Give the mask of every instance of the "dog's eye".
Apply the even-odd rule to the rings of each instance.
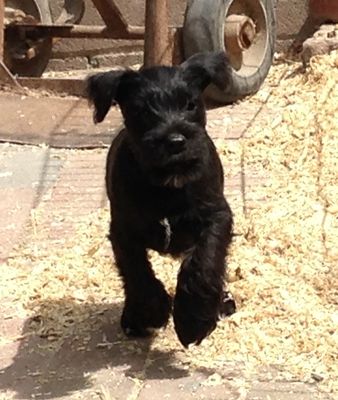
[[[188,102],[186,107],[188,111],[192,111],[195,110],[196,106],[196,103],[192,101],[188,101]]]

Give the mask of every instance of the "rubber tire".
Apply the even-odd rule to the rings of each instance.
[[[45,24],[50,24],[52,23],[52,19],[51,12],[49,4],[49,0],[34,0],[39,9],[39,10],[41,17],[41,22]]]
[[[35,57],[31,60],[22,62],[16,59],[15,64],[8,63],[10,70],[14,75],[30,77],[40,77],[45,70],[49,62],[51,56],[53,43],[52,38],[45,38],[41,44],[40,53]],[[52,24],[52,18],[49,6],[49,0],[32,0],[32,6],[35,10],[34,17],[38,17],[41,23],[46,24]],[[5,44],[5,61],[6,59],[6,42]],[[25,2],[28,0],[21,0]],[[22,8],[25,9],[25,6]]]
[[[183,27],[183,47],[185,60],[197,52],[218,51],[225,50],[224,37],[224,23],[230,7],[234,0],[188,0]],[[267,34],[268,36],[265,52],[257,71],[250,76],[241,76],[236,70],[232,68],[232,75],[230,80],[230,84],[225,90],[221,90],[214,85],[210,85],[205,92],[206,97],[219,103],[226,104],[232,103],[248,95],[255,93],[261,86],[267,75],[273,60],[276,36],[276,0],[256,0],[260,2],[265,11],[266,15]]]

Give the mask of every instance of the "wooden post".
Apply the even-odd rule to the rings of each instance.
[[[158,65],[171,65],[171,61],[172,57],[171,52],[171,47],[169,44],[168,11],[167,0],[146,0],[145,21],[145,32],[144,55],[144,65],[147,67]]]
[[[0,61],[3,61],[4,57],[4,11],[5,3],[4,5],[5,0],[0,0]]]

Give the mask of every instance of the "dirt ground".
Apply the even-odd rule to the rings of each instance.
[[[338,367],[338,284],[336,239],[338,235],[337,201],[338,191],[337,53],[316,59],[305,73],[297,63],[277,64],[258,94],[235,105],[208,110],[208,131],[215,142],[222,160],[225,176],[225,193],[234,212],[237,235],[229,261],[229,284],[240,307],[235,315],[220,322],[218,328],[201,346],[184,350],[177,341],[171,324],[152,338],[145,340],[128,340],[121,333],[118,322],[124,300],[120,281],[113,266],[112,254],[106,237],[109,218],[104,183],[104,167],[107,148],[121,122],[119,111],[113,109],[104,125],[94,127],[86,101],[78,99],[0,92],[0,107],[2,111],[0,155],[0,300],[0,399],[82,399],[127,400],[160,399],[332,400],[337,398]],[[154,269],[170,291],[174,290],[178,263],[151,253]]]

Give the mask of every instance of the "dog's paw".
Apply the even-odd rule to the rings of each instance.
[[[220,318],[224,318],[230,316],[236,312],[236,304],[234,299],[231,293],[227,291],[223,291],[223,294],[221,303],[220,307],[219,316]]]
[[[202,340],[208,336],[216,327],[219,314],[219,300],[216,298],[206,297],[202,297],[195,293],[190,293],[181,289],[178,289],[175,296],[173,313],[175,330],[180,341],[184,347],[188,347],[189,344],[200,344]]]
[[[127,336],[136,337],[146,337],[152,334],[154,330],[166,326],[170,316],[172,305],[172,300],[165,290],[162,284],[149,288],[143,288],[145,292],[142,297],[127,299],[124,308],[121,318],[121,327],[123,331]]]

